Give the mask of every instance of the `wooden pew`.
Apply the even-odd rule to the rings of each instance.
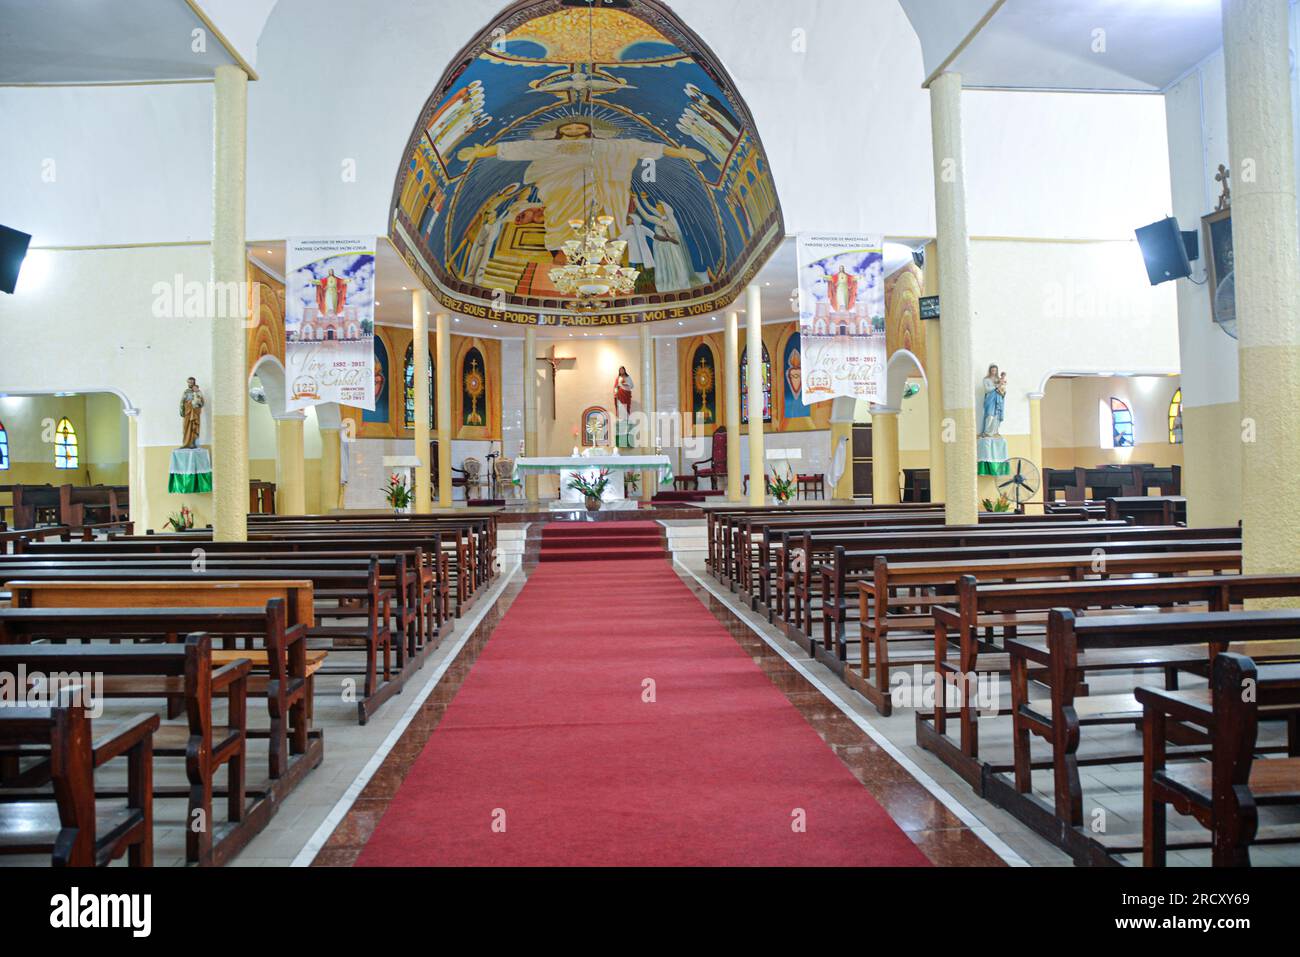
[[[1042,526],[1031,523],[1010,527],[948,526],[941,529],[908,531],[904,541],[881,537],[887,530],[831,536],[822,540],[807,534],[797,547],[812,558],[804,562],[803,572],[793,581],[795,599],[803,618],[802,631],[807,638],[812,636],[814,600],[821,598],[823,613],[842,623],[853,604],[848,597],[858,582],[875,578],[875,555],[890,548],[969,548],[974,546],[1056,544],[1077,545],[1088,543],[1099,549],[1107,549],[1111,544],[1130,541],[1169,542],[1223,542],[1223,546],[1201,545],[1201,549],[1240,545],[1240,528],[1191,529],[1161,526],[1136,526],[1126,523],[1086,523]],[[824,564],[819,557],[828,552],[833,556]]]
[[[156,715],[139,714],[109,737],[93,740],[91,723],[81,707],[19,707],[0,708],[0,749],[39,749],[49,755],[49,774],[55,797],[54,801],[0,801],[0,854],[50,854],[53,866],[85,867],[106,865],[126,853],[131,867],[152,866],[152,736],[161,723]],[[126,757],[128,788],[126,808],[107,814],[96,808],[94,771],[117,757]]]
[[[891,563],[882,556],[877,556],[875,581],[858,583],[861,625],[859,670],[845,669],[845,681],[875,705],[882,714],[893,713],[890,692],[891,654],[889,645],[891,628],[900,625],[924,629],[930,634],[913,634],[903,640],[930,642],[934,624],[930,609],[941,600],[927,596],[891,596],[891,591],[898,588],[955,590],[957,579],[964,575],[994,581],[1081,580],[1096,574],[1095,561],[1090,548],[1086,554],[985,559],[958,558],[953,560]],[[1240,571],[1241,551],[1240,550],[1194,551],[1141,552],[1107,555],[1104,575],[1130,576],[1140,574],[1164,576],[1204,572]],[[900,609],[902,617],[890,613],[890,607]],[[915,608],[925,608],[922,614],[910,614]],[[920,654],[932,653],[932,645]]]
[[[181,634],[201,631],[221,640],[226,649],[214,649],[211,656],[218,667],[244,657],[258,668],[248,679],[247,694],[265,698],[269,727],[264,731],[248,728],[248,736],[268,739],[268,781],[262,792],[277,791],[276,798],[288,793],[323,757],[322,735],[311,728],[312,675],[326,653],[306,650],[306,625],[288,623],[284,599],[274,598],[263,605],[203,608],[149,607],[113,607],[109,616],[103,607],[0,608],[0,646],[38,641],[65,642],[91,639],[118,642],[125,640],[176,641]],[[232,648],[237,637],[248,644],[260,640],[261,648]],[[167,695],[173,705],[182,696],[180,688]],[[136,689],[130,683],[121,689],[128,696]],[[111,685],[105,689],[109,697],[119,696]],[[180,713],[179,708],[169,707],[168,718]]]
[[[1144,712],[1143,833],[1144,865],[1162,867],[1167,863],[1166,804],[1181,813],[1192,815],[1211,832],[1213,866],[1250,866],[1250,846],[1259,836],[1259,805],[1300,805],[1300,756],[1256,761],[1255,752],[1260,711],[1272,706],[1300,710],[1300,664],[1257,665],[1251,658],[1225,651],[1214,657],[1208,690],[1172,691],[1140,687],[1134,693]],[[1167,763],[1166,745],[1170,723],[1186,723],[1207,729],[1212,742],[1210,762]]]
[[[255,603],[263,605],[272,598],[286,598],[292,622],[307,624],[310,637],[329,638],[332,652],[350,650],[338,642],[360,637],[363,641],[364,664],[360,668],[345,666],[322,668],[322,673],[364,676],[363,688],[357,698],[358,722],[364,724],[391,697],[400,691],[414,669],[398,642],[403,667],[393,671],[393,591],[380,586],[378,561],[371,560],[364,571],[360,566],[321,569],[308,562],[291,568],[298,581],[284,581],[285,570],[259,564],[221,567],[210,562],[206,568],[196,570],[188,561],[175,566],[126,566],[119,562],[106,562],[94,567],[55,562],[49,567],[0,565],[5,574],[21,574],[21,578],[6,585],[19,607],[49,607],[55,602],[66,607],[86,607],[98,604],[133,606],[137,604],[198,607]],[[360,603],[359,608],[314,609],[313,598]],[[321,625],[319,619],[347,619],[362,618],[365,624]],[[135,590],[123,590],[128,583],[138,586]],[[141,592],[150,600],[136,601]],[[231,577],[214,580],[220,573]]]
[[[1012,639],[1005,644],[1010,657],[1013,722],[1014,783],[1009,788],[999,775],[990,775],[984,795],[1082,860],[1109,858],[1110,853],[1127,850],[1121,842],[1095,839],[1083,830],[1083,789],[1079,775],[1081,731],[1087,727],[1121,724],[1137,725],[1142,719],[1142,709],[1133,693],[1080,696],[1079,689],[1087,673],[1177,668],[1187,670],[1206,667],[1222,651],[1240,651],[1258,660],[1283,661],[1300,659],[1300,612],[1289,610],[1078,616],[1066,608],[1050,611],[1046,639]],[[1031,734],[1046,740],[1051,747],[1055,805],[1044,805],[1031,792]],[[1042,668],[1051,693],[1048,699],[1030,698],[1029,667]],[[1111,753],[1087,759],[1112,764],[1141,760],[1141,754]],[[1192,741],[1192,751],[1179,750],[1179,757],[1205,753],[1206,748]]]
[[[978,717],[970,688],[988,676],[1010,674],[1009,657],[1000,645],[1029,631],[1043,632],[1051,608],[1071,608],[1076,614],[1129,613],[1138,608],[1157,607],[1163,610],[1227,611],[1247,600],[1300,596],[1300,575],[1234,575],[1096,579],[1084,581],[990,582],[966,574],[959,578],[953,604],[933,607],[934,665],[939,687],[934,711],[916,710],[916,743],[935,754],[981,792],[986,774],[1012,770],[1012,763],[985,762],[978,751]],[[948,711],[956,705],[960,742],[955,745],[947,736]],[[1011,715],[1009,708],[999,708],[998,714]],[[1167,672],[1167,681],[1177,677]]]
[[[188,636],[184,645],[88,645],[22,644],[0,646],[0,671],[16,675],[20,667],[49,674],[88,673],[143,679],[134,682],[131,697],[162,697],[179,692],[183,697],[187,722],[186,727],[160,726],[158,717],[152,718],[152,756],[184,757],[186,761],[188,811],[186,815],[186,859],[193,864],[221,863],[229,854],[217,855],[216,823],[213,813],[215,778],[222,765],[228,770],[227,815],[235,832],[246,812],[245,777],[245,691],[250,662],[242,657],[214,670],[210,637],[199,633]],[[213,714],[214,697],[224,695],[227,701],[226,724],[216,727]],[[53,779],[57,773],[51,763],[47,773]],[[46,783],[38,777],[31,784]]]

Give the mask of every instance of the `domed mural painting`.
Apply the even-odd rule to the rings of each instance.
[[[715,57],[686,26],[656,0],[621,0],[592,7],[583,0],[519,0],[490,25],[455,59],[422,112],[395,184],[390,239],[443,306],[470,315],[517,323],[610,324],[677,318],[708,313],[731,303],[783,238],[783,220],[768,163],[747,108]],[[606,221],[621,266],[636,272],[629,289],[582,302],[556,286],[551,273],[569,262],[578,222]]]

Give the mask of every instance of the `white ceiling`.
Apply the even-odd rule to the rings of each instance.
[[[921,41],[927,77],[942,69],[961,73],[965,89],[989,89],[1155,93],[1164,91],[1222,45],[1220,0],[899,0]]]
[[[187,0],[0,0],[0,84],[88,84],[211,79],[217,66],[239,62],[219,32],[213,30]],[[199,38],[201,50],[195,51],[195,30],[203,31]]]
[[[406,263],[386,238],[379,238],[376,264],[376,319],[382,325],[409,327],[411,323],[411,296],[418,283]],[[765,323],[787,321],[797,316],[789,303],[796,283],[796,239],[790,236],[758,273],[755,280],[762,290],[763,319]],[[526,326],[453,314],[454,330],[457,334],[477,335],[495,338],[523,338]],[[696,335],[719,328],[725,318],[725,311],[688,320],[655,322],[650,325],[654,336]],[[279,279],[284,279],[285,242],[249,243],[249,256]],[[910,261],[912,250],[923,244],[911,241],[905,243],[886,242],[884,274],[890,274]],[[582,338],[583,329],[560,326],[541,326],[536,329],[540,338]],[[633,338],[639,335],[638,325],[622,325],[601,331],[589,330],[584,335]],[[743,297],[735,306],[742,316],[746,310]]]

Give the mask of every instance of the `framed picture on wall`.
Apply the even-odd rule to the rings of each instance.
[[[1237,335],[1235,308],[1234,256],[1231,221],[1231,208],[1226,208],[1202,217],[1204,246],[1207,272],[1207,283],[1211,300],[1212,319],[1229,335],[1235,339]]]

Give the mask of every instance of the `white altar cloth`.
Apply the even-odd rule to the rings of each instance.
[[[581,501],[582,497],[575,491],[568,488],[568,481],[575,472],[594,477],[601,469],[609,469],[611,478],[602,501],[617,501],[624,498],[620,473],[631,471],[657,470],[660,484],[669,484],[674,479],[669,456],[661,455],[626,455],[533,457],[516,459],[512,476],[513,481],[521,482],[526,474],[559,473],[561,484],[561,501]]]

